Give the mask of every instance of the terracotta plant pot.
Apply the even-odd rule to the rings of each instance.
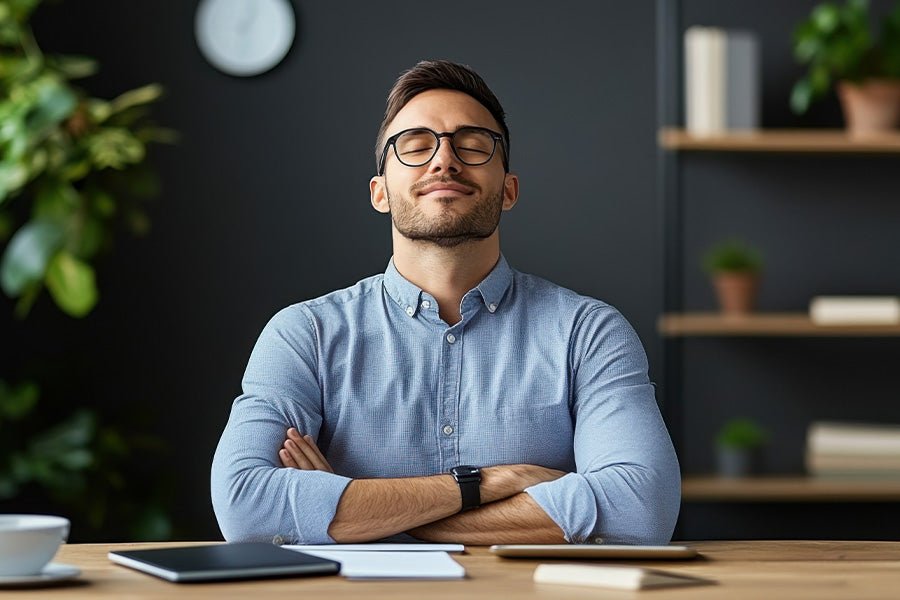
[[[837,89],[848,131],[855,136],[866,136],[890,131],[900,125],[900,79],[870,79],[859,83],[844,81],[838,82]]]
[[[719,272],[714,275],[713,282],[721,310],[726,314],[739,315],[746,314],[755,309],[759,278],[758,274],[750,272]]]

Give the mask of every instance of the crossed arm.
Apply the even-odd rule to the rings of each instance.
[[[471,544],[520,543],[566,543],[562,530],[524,490],[541,482],[554,480],[564,475],[561,471],[533,465],[503,465],[482,468],[481,508],[459,514],[461,498],[457,484],[450,475],[380,479],[355,479],[345,489],[327,533],[338,543],[373,541],[404,531],[415,537],[426,541]],[[285,468],[334,472],[312,438],[291,427],[278,456]]]

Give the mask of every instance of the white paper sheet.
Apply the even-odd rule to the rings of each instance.
[[[441,544],[413,543],[409,544],[403,543],[370,543],[368,544],[341,544],[319,545],[285,545],[284,547],[289,549],[301,551],[310,550],[335,551],[383,551],[394,552],[398,551],[413,552],[432,552],[436,551],[447,552],[455,552],[462,553],[465,549],[463,544]]]
[[[341,575],[349,579],[460,579],[465,577],[465,569],[445,552],[359,551],[310,550],[293,546],[292,548],[320,557],[341,562]]]

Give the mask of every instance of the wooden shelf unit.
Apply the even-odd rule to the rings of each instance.
[[[707,502],[900,502],[900,479],[840,479],[818,478],[801,475],[791,476],[771,476],[738,478],[734,479],[712,476],[685,476],[682,482],[682,497],[684,501]]]
[[[885,154],[900,153],[900,131],[866,136],[853,136],[841,129],[779,129],[734,131],[706,136],[697,136],[678,128],[662,128],[659,132],[659,145],[668,150],[691,151],[709,151],[775,153],[844,153]]]
[[[747,337],[881,337],[900,336],[900,325],[816,325],[806,313],[788,313],[766,312],[752,313],[745,316],[731,316],[716,312],[689,312],[687,313],[669,313],[661,316],[658,322],[658,330],[664,337],[712,337],[716,336]]]

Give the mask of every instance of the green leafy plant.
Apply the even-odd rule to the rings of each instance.
[[[868,78],[900,79],[900,2],[882,22],[880,39],[870,33],[868,5],[867,0],[848,0],[844,5],[828,2],[816,6],[808,18],[797,26],[793,34],[794,54],[798,62],[808,65],[808,71],[793,87],[790,99],[791,109],[798,114],[806,112],[812,102],[824,96],[838,80],[861,81]]]
[[[100,297],[94,267],[101,253],[111,247],[114,234],[121,227],[141,236],[150,229],[145,203],[159,192],[157,178],[145,161],[147,149],[152,143],[176,141],[174,132],[157,126],[149,119],[149,106],[162,96],[162,88],[155,84],[128,91],[110,101],[92,97],[71,82],[95,73],[96,61],[82,56],[45,56],[36,43],[28,21],[41,0],[0,0],[0,252],[0,289],[16,301],[14,313],[24,319],[44,288],[58,308],[72,317],[84,317],[94,309]],[[163,507],[165,488],[158,479],[148,484],[133,476],[165,448],[158,439],[131,432],[137,405],[129,406],[128,428],[105,422],[93,408],[70,409],[75,402],[66,398],[61,409],[43,403],[39,410],[40,392],[36,383],[26,382],[13,386],[0,379],[0,506],[47,498],[79,519],[76,532],[92,531],[108,539],[112,530],[131,539],[167,539],[172,525]]]
[[[162,96],[162,88],[155,84],[131,90],[110,101],[91,97],[70,82],[95,73],[97,63],[86,57],[44,55],[38,47],[27,21],[40,0],[1,0],[0,5],[0,244],[8,239],[0,264],[0,286],[9,297],[17,299],[16,314],[24,318],[42,290],[46,288],[59,308],[71,316],[83,317],[93,309],[99,297],[93,263],[101,252],[110,246],[115,228],[122,224],[136,234],[146,233],[149,221],[142,204],[159,189],[152,172],[144,164],[148,144],[175,141],[174,133],[149,122],[147,106]],[[12,207],[17,199],[27,206]]]
[[[730,239],[717,244],[707,251],[703,259],[704,267],[709,273],[731,272],[758,273],[762,267],[762,258],[759,251],[738,239]]]
[[[759,448],[767,442],[768,438],[768,433],[754,420],[747,418],[737,418],[727,421],[716,435],[716,442],[721,447],[736,449],[748,449]]]

